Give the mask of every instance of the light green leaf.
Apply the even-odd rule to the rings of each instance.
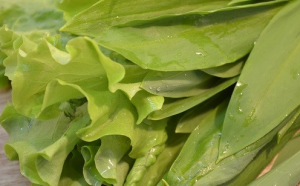
[[[137,92],[141,90],[140,85],[142,81],[146,75],[148,71],[129,61],[121,55],[114,52],[105,48],[101,47],[101,51],[109,58],[112,60],[107,60],[104,65],[105,68],[109,79],[109,90],[112,92],[116,92],[117,90],[121,90],[127,95],[130,100],[134,97]],[[111,79],[115,79],[114,81]],[[117,71],[118,73],[115,72]]]
[[[47,31],[49,35],[52,31],[56,32],[64,23],[63,17],[63,13],[55,8],[54,0],[19,0],[9,1],[1,0],[0,25],[1,26],[6,24],[9,28],[19,32],[29,32],[33,31],[37,32],[44,31],[46,35]]]
[[[263,29],[280,7],[280,3],[268,5],[224,11],[203,15],[197,15],[179,16],[155,21],[132,27],[113,27],[103,32],[99,32],[97,40],[101,45],[117,52],[143,68],[161,71],[183,71],[200,69],[221,66],[228,63],[234,62],[244,56],[251,51],[253,44]]]
[[[81,128],[85,127],[90,121],[88,116],[84,112],[84,105],[82,109],[78,108],[73,120],[68,117],[66,117],[64,111],[55,119],[44,121],[39,121],[25,117],[17,113],[15,109],[10,105],[7,105],[1,116],[1,124],[8,133],[9,135],[9,141],[5,144],[4,148],[8,158],[14,160],[19,158],[20,164],[20,171],[25,176],[33,183],[47,186],[58,185],[59,180],[61,175],[64,163],[68,155],[73,149],[76,144],[79,140],[75,133]],[[68,104],[64,105],[64,107],[69,108]]]
[[[94,160],[97,170],[104,179],[102,180],[105,182],[110,184],[114,184],[123,185],[126,177],[129,170],[129,163],[128,165],[124,167],[122,160],[123,157],[127,154],[130,149],[130,139],[124,136],[121,136],[111,135],[109,136],[105,136],[101,138],[101,145],[96,154]]]
[[[82,147],[81,148],[81,153],[84,159],[85,163],[84,162],[83,172],[84,178],[89,185],[95,185],[99,184],[100,185],[102,184],[104,179],[101,176],[96,168],[94,159],[95,157],[95,155],[99,148],[99,146],[84,146]]]
[[[148,152],[143,154],[139,153],[141,155],[143,155],[136,158],[135,162],[126,179],[125,186],[137,185],[137,182],[141,181],[146,173],[148,168],[152,166],[156,161],[158,156],[163,152],[167,138],[167,133],[165,132],[160,139],[149,139],[157,141],[157,144],[152,146],[148,151]],[[138,153],[134,148],[133,151],[129,154],[132,156]],[[149,144],[145,143],[143,144],[149,146],[147,145]],[[141,144],[139,141],[140,145],[144,143],[142,142]]]
[[[152,120],[157,120],[169,117],[183,112],[203,102],[232,85],[236,82],[237,78],[230,78],[232,79],[228,79],[220,80],[216,86],[209,89],[205,92],[196,96],[191,97],[182,99],[166,100],[161,110],[156,111],[151,114],[150,114],[148,118]]]
[[[138,114],[137,124],[140,124],[148,115],[154,111],[161,109],[163,105],[164,99],[164,97],[162,96],[153,95],[143,90],[141,90],[135,95],[131,101],[134,106],[136,107]]]
[[[300,102],[299,96],[300,92],[300,53],[298,52],[300,45],[300,34],[299,36],[300,25],[297,24],[292,27],[288,26],[295,23],[298,19],[300,15],[299,9],[300,5],[300,1],[292,1],[278,13],[262,33],[250,55],[236,86],[229,105],[223,127],[223,133],[220,144],[220,155],[219,160],[233,154],[258,140],[264,136],[277,126],[294,110],[299,106]],[[271,46],[273,53],[267,52]],[[231,137],[236,135],[236,139]],[[226,150],[226,154],[221,153]],[[283,33],[286,37],[282,37]],[[283,84],[284,88],[280,88]]]
[[[44,103],[44,93],[49,82],[57,78],[72,83],[87,87],[99,86],[99,84],[106,84],[107,82],[106,73],[101,63],[101,53],[97,45],[91,40],[87,38],[76,38],[69,42],[66,47],[69,53],[66,53],[54,47],[48,42],[44,40],[30,53],[22,55],[18,54],[18,62],[17,67],[15,67],[14,75],[12,83],[13,93],[13,103],[18,111],[28,116],[33,116],[37,117],[49,104]],[[61,94],[51,99],[70,93],[69,91]],[[43,72],[43,75],[42,75],[37,72]],[[99,83],[95,83],[96,80]],[[22,105],[28,105],[25,107]]]

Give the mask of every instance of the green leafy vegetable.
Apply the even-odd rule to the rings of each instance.
[[[211,186],[270,185],[278,184],[294,186],[299,180],[299,147],[296,132],[300,127],[300,88],[299,84],[300,60],[299,50],[300,26],[296,24],[300,16],[300,1],[272,0],[263,1],[249,0],[181,0],[159,1],[141,0],[137,1],[97,0],[23,0],[0,0],[0,89],[12,89],[12,102],[7,104],[0,117],[1,125],[10,136],[3,149],[9,160],[19,160],[21,173],[35,186],[183,186]],[[271,172],[260,178],[256,178],[283,147]]]
[[[288,115],[300,105],[300,99],[295,99],[300,93],[299,78],[299,74],[300,65],[299,60],[300,56],[298,50],[300,43],[300,34],[299,36],[300,25],[296,25],[290,29],[289,25],[297,21],[300,15],[299,11],[300,5],[299,1],[293,1],[276,15],[262,33],[248,59],[234,91],[227,112],[223,127],[223,134],[220,144],[220,159],[228,156],[255,142],[277,126]],[[269,46],[272,46],[272,53],[266,53]],[[285,88],[277,88],[283,84]],[[254,79],[252,74],[256,74]],[[226,154],[221,153],[226,150]]]

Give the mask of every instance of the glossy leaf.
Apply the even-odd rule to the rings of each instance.
[[[140,91],[135,95],[131,101],[134,106],[136,107],[138,114],[137,124],[139,124],[151,113],[162,108],[164,102],[164,98],[165,97],[161,96],[154,95],[142,90],[143,91]]]
[[[94,158],[96,153],[99,148],[99,146],[83,146],[81,149],[81,153],[84,159],[85,163],[83,168],[83,172],[84,178],[89,185],[93,185],[102,184],[104,179],[101,176],[97,170],[95,164]]]
[[[157,95],[161,95],[161,96],[174,98],[189,97],[197,95],[203,93],[214,86],[214,85],[219,79],[211,76],[203,72],[199,71],[194,71],[172,72],[164,72],[150,71],[144,79],[141,85],[143,89],[153,94]]]
[[[100,1],[89,8],[86,9],[79,13],[78,9],[83,9],[82,3],[80,1],[76,1],[72,0],[70,4],[76,7],[75,10],[77,15],[73,13],[74,17],[70,20],[67,23],[61,30],[66,31],[80,35],[86,35],[97,36],[101,32],[106,30],[114,26],[118,26],[126,24],[130,25],[151,20],[159,18],[198,12],[203,12],[207,13],[210,11],[221,8],[226,7],[226,3],[230,0],[215,0],[211,1],[203,0],[202,1],[190,0],[183,2],[179,0],[174,0],[163,2],[158,3],[150,0],[144,0],[136,2],[131,1],[127,0],[121,1],[110,1],[108,0]],[[66,4],[68,2],[63,0],[62,4]],[[87,6],[86,4],[83,6]]]
[[[268,5],[232,10],[218,12],[204,15],[197,15],[179,16],[172,18],[168,18],[132,27],[113,27],[99,34],[97,40],[99,44],[117,52],[143,68],[161,71],[183,71],[192,70],[215,67],[234,62],[249,53],[260,33],[274,15],[279,9],[281,3]],[[231,29],[233,27],[240,29]]]
[[[121,161],[123,157],[127,154],[130,149],[130,139],[124,136],[121,136],[111,135],[109,136],[105,136],[101,138],[101,145],[96,154],[93,160],[95,163],[97,170],[104,179],[103,180],[105,183],[117,185],[123,185],[129,170],[129,165],[125,166],[121,164],[124,163]]]
[[[243,185],[247,185],[257,178],[257,177],[261,172],[273,159],[278,153],[293,136],[298,129],[299,131],[300,121],[300,117],[298,117],[297,121],[293,124],[282,138],[278,144],[278,140],[276,135],[271,142],[264,147],[242,172],[237,176],[233,179],[228,182],[225,183],[221,186],[230,186]],[[289,119],[287,122],[288,123]]]
[[[222,104],[217,106],[192,133],[187,141],[178,157],[172,166],[165,180],[170,185],[193,185],[197,186],[206,185],[219,185],[230,180],[239,174],[253,159],[262,147],[271,141],[279,130],[291,120],[296,112],[296,111],[291,115],[277,127],[261,139],[243,149],[235,154],[228,157],[220,161],[217,161],[219,152],[218,149],[220,142],[219,140],[222,135],[222,124],[224,120],[227,106],[225,100]],[[233,140],[237,138],[232,135]],[[226,154],[228,152],[224,151],[222,153]],[[244,184],[235,184],[238,185],[246,185]]]
[[[262,33],[248,59],[234,91],[229,105],[223,127],[223,133],[220,144],[220,159],[233,154],[258,140],[264,136],[277,126],[295,109],[299,106],[300,102],[299,96],[300,92],[300,62],[299,64],[300,54],[298,51],[300,44],[300,34],[299,36],[300,25],[297,24],[291,28],[289,25],[294,24],[298,19],[300,15],[299,9],[300,5],[299,1],[292,1],[277,14]],[[272,53],[267,52],[270,46],[272,49]],[[225,149],[228,154],[221,154]],[[277,89],[283,85],[284,88]],[[236,135],[237,139],[231,137]]]
[[[169,122],[168,129],[167,127],[168,135],[168,139],[167,139],[165,147],[162,152],[158,155],[156,160],[154,164],[147,168],[147,169],[141,180],[136,184],[138,185],[153,186],[159,185],[158,184],[169,169],[177,157],[188,137],[188,135],[186,134],[176,134],[174,133],[175,125],[173,125],[174,121],[176,124],[176,119],[171,119]]]
[[[150,114],[148,118],[152,120],[157,120],[169,117],[183,112],[205,101],[220,92],[234,84],[236,82],[237,78],[233,78],[229,79],[222,80],[216,85],[210,89],[209,89],[205,92],[196,96],[191,97],[182,99],[177,99],[168,101],[166,100],[161,110],[156,111],[151,114]]]

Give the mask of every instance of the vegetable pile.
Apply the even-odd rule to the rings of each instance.
[[[265,1],[247,0],[172,0],[164,1],[142,0],[84,0],[0,0],[0,88],[12,87],[12,103],[7,104],[0,118],[1,126],[10,134],[4,149],[9,160],[19,160],[21,173],[31,181],[33,186],[94,186],[107,185],[122,186],[218,186],[267,185],[294,186],[300,181],[300,149],[297,131],[300,127],[300,0],[269,0]],[[284,146],[274,167],[270,172],[257,179],[258,175]]]

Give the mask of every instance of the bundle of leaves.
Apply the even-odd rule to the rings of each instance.
[[[299,138],[296,132],[300,127],[300,23],[300,0],[271,0],[267,1],[245,0],[170,0],[166,1],[138,0],[59,0],[0,0],[0,88],[12,87],[12,103],[7,104],[0,118],[1,126],[10,134],[4,149],[9,160],[19,160],[21,173],[31,181],[33,186],[84,186],[88,185],[143,186],[210,186],[265,185],[295,186],[300,179],[300,155]],[[257,180],[258,175],[288,142],[271,171]]]

